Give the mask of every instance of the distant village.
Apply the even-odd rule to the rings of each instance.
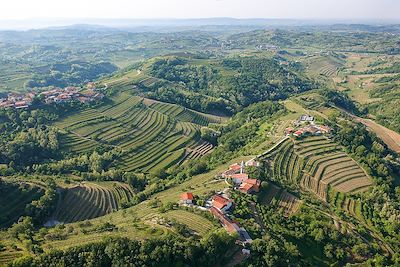
[[[186,192],[181,195],[180,202],[182,205],[196,207],[200,209],[209,211],[214,217],[218,219],[227,232],[231,234],[237,234],[238,238],[237,243],[243,245],[252,242],[252,239],[246,230],[238,224],[239,223],[231,218],[230,214],[234,206],[234,202],[230,198],[226,190],[223,191],[216,194],[206,201],[205,207],[197,206],[195,202],[195,197],[192,192]],[[236,163],[229,166],[228,170],[224,171],[219,177],[224,178],[227,183],[233,185],[234,190],[238,190],[244,194],[252,194],[260,192],[261,180],[250,178],[246,171],[246,167],[259,167],[260,163],[252,159],[246,162]],[[249,250],[243,248],[242,253],[245,254],[250,254]]]
[[[315,121],[314,117],[306,114],[305,115],[301,115],[298,119],[293,122],[294,127],[289,127],[285,129],[284,134],[287,136],[292,135],[297,138],[298,138],[306,136],[312,136],[326,134],[331,134],[332,130],[329,126],[316,124]]]
[[[46,91],[38,92],[29,92],[24,94],[16,93],[10,93],[5,97],[0,99],[0,108],[26,109],[30,107],[34,99],[37,98],[47,104],[51,104],[53,103],[57,104],[62,103],[73,101],[78,101],[82,103],[87,103],[93,101],[102,99],[105,96],[96,88],[95,83],[91,82],[87,84],[86,88],[76,87],[71,86],[63,88],[54,88]]]

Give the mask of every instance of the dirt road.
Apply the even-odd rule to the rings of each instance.
[[[345,110],[338,107],[334,107],[341,111],[346,113],[350,116],[356,121],[361,123],[365,125],[368,129],[376,134],[390,149],[400,154],[400,134],[392,130],[385,127],[370,119],[361,118]]]
[[[370,119],[366,119],[357,117],[353,115],[353,118],[357,121],[363,123],[369,129],[377,135],[389,148],[398,153],[400,153],[400,134],[381,125]]]

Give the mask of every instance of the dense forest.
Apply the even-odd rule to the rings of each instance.
[[[53,64],[47,67],[42,67],[38,68],[35,75],[27,82],[25,86],[29,88],[42,87],[46,87],[50,86],[59,87],[63,88],[68,86],[81,85],[88,82],[92,81],[100,77],[100,76],[110,74],[114,72],[118,69],[116,66],[111,63],[107,62],[93,63],[77,61],[72,61],[74,62]]]

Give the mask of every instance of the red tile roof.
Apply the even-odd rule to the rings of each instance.
[[[219,219],[219,220],[229,233],[231,233],[238,232],[239,228],[239,224],[235,222],[233,222],[227,218],[217,209],[211,206],[210,211],[215,217]]]
[[[245,183],[243,183],[240,187],[239,189],[242,191],[247,193],[248,192],[253,188],[253,184]]]
[[[188,192],[181,194],[181,195],[180,199],[183,200],[193,200],[194,198],[193,193],[189,192]]]
[[[219,209],[221,209],[228,205],[230,202],[231,201],[219,195],[215,195],[213,198],[213,206]]]
[[[229,166],[229,169],[232,170],[240,170],[241,169],[241,165],[237,163],[234,164]]]
[[[238,173],[240,174],[235,174],[229,175],[230,178],[237,179],[247,179],[249,178],[248,174],[244,173]]]

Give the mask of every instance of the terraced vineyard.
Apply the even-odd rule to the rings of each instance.
[[[65,150],[80,153],[89,153],[99,146],[104,145],[119,147],[122,152],[121,156],[116,162],[115,166],[126,171],[133,171],[152,172],[162,168],[167,168],[179,162],[185,154],[187,147],[194,146],[200,142],[200,127],[205,126],[212,122],[219,122],[218,117],[192,111],[179,106],[145,99],[126,93],[122,93],[112,99],[111,103],[96,109],[88,109],[64,118],[54,124],[65,132],[62,136],[61,147]],[[198,155],[205,155],[212,147],[200,149]]]
[[[18,220],[22,216],[25,214],[25,207],[33,201],[37,200],[44,194],[44,190],[36,185],[25,183],[14,183],[4,182],[0,189],[0,228],[9,226]]]
[[[289,138],[285,140],[267,154],[263,156],[271,165],[273,179],[286,183],[294,184],[295,183],[305,190],[311,191],[324,200],[327,201],[327,196],[328,186],[338,192],[354,194],[363,192],[369,189],[373,183],[371,179],[358,164],[344,153],[339,146],[322,136],[315,136],[306,138],[299,140],[294,140]]]
[[[221,123],[221,118],[213,115],[206,114],[191,110],[175,104],[170,104],[148,99],[146,99],[144,103],[149,106],[149,107],[169,116],[175,118],[180,121],[188,122],[192,122],[196,124],[205,126],[211,123]]]
[[[339,69],[343,66],[344,62],[343,59],[333,55],[329,55],[331,56],[318,56],[310,58],[309,67],[309,71],[316,74],[322,75],[327,77],[331,77],[337,73]]]
[[[188,148],[184,158],[182,158],[182,161],[184,161],[201,158],[202,157],[207,154],[209,154],[212,150],[214,146],[210,143],[209,143],[206,141],[202,140],[200,141],[194,145]]]
[[[353,216],[362,222],[368,225],[373,227],[374,223],[372,222],[373,216],[373,207],[366,204],[362,204],[360,198],[356,198],[339,192],[330,192],[328,201],[331,205],[339,210],[346,211],[349,215]]]
[[[128,185],[117,182],[110,183],[104,183],[100,185],[92,183],[83,183],[77,186],[71,188],[65,189],[62,200],[59,204],[53,216],[54,220],[67,223],[85,220],[99,217],[119,209],[123,203],[129,202],[133,198],[134,193]]]
[[[297,212],[300,207],[301,203],[301,201],[295,196],[275,185],[271,183],[268,186],[267,190],[264,194],[262,201],[263,204],[270,205],[274,201],[279,209],[283,210],[284,214],[287,216],[296,212]]]

